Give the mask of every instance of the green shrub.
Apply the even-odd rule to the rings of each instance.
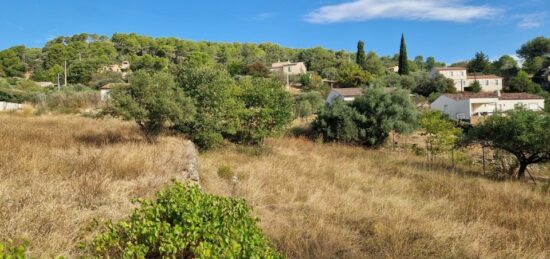
[[[223,165],[219,167],[217,171],[217,175],[221,178],[227,180],[231,180],[231,179],[234,175],[233,169],[229,166],[227,165]]]
[[[313,124],[313,129],[317,136],[321,136],[325,141],[334,141],[371,146],[379,146],[386,140],[390,132],[405,133],[411,132],[416,126],[417,114],[416,109],[411,100],[408,93],[404,91],[396,91],[387,93],[382,89],[375,88],[369,90],[362,96],[357,97],[353,103],[349,104],[338,101],[329,106],[325,107],[318,115],[316,120]]]
[[[155,201],[141,201],[141,206],[127,219],[115,224],[108,224],[106,231],[96,237],[91,244],[91,253],[97,257],[126,258],[249,258],[282,258],[261,232],[257,225],[257,220],[249,215],[250,207],[242,200],[215,196],[201,192],[198,187],[177,184],[158,193]]]
[[[306,117],[318,112],[322,108],[325,103],[325,101],[320,93],[316,91],[311,91],[302,94],[296,98],[296,115],[299,117]]]
[[[192,140],[195,145],[200,149],[202,150],[206,150],[218,147],[223,143],[224,139],[222,135],[220,133],[211,131],[206,131],[202,132],[198,132],[192,135]]]
[[[358,128],[359,121],[363,121],[365,118],[349,105],[342,101],[337,100],[330,105],[323,108],[319,113],[317,119],[313,122],[312,127],[314,134],[322,137],[326,141],[333,141],[345,143],[355,143],[360,142],[361,130],[362,129]]]
[[[28,241],[24,241],[22,244],[15,244],[10,240],[7,241],[9,242],[3,243],[0,242],[0,258],[5,259],[20,259],[27,258],[25,255],[27,249],[28,243]]]
[[[115,88],[111,90],[111,99],[104,113],[128,120],[134,120],[148,139],[153,140],[168,126],[178,125],[192,119],[195,110],[191,99],[187,97],[181,89],[177,88],[171,75],[166,73],[161,73],[151,74],[141,71],[139,71],[131,78],[129,87],[123,88]]]

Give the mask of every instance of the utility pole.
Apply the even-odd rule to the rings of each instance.
[[[60,75],[61,74],[57,73],[57,84],[58,92],[60,89]]]
[[[67,84],[67,61],[65,61],[64,64],[64,85],[66,88]]]

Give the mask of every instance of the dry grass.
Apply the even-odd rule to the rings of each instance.
[[[30,243],[30,255],[44,257],[52,255],[78,256],[77,243],[90,237],[95,220],[119,219],[125,216],[134,206],[130,200],[136,197],[150,197],[161,187],[171,182],[171,179],[183,177],[183,172],[188,166],[189,157],[194,155],[194,150],[189,142],[173,137],[162,137],[157,144],[149,144],[142,139],[134,124],[121,122],[116,120],[94,120],[75,116],[39,117],[25,117],[13,114],[0,114],[0,187],[0,239],[28,239]]]
[[[203,188],[212,193],[245,198],[254,208],[262,228],[284,254],[292,258],[504,258],[550,258],[550,195],[521,182],[499,182],[480,177],[468,176],[463,173],[452,173],[444,169],[429,169],[424,163],[424,158],[409,154],[386,151],[377,151],[332,144],[320,144],[301,139],[270,140],[264,151],[258,153],[250,149],[234,147],[202,154],[200,159]],[[231,175],[239,177],[237,182],[233,182]]]

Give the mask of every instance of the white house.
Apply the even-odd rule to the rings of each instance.
[[[125,87],[129,85],[125,83],[109,83],[101,87],[100,88],[100,97],[101,101],[108,101],[110,97],[110,90],[116,87]]]
[[[479,82],[483,92],[488,92],[501,91],[503,87],[502,78],[498,76],[494,75],[468,75],[466,67],[439,67],[432,70],[431,75],[441,74],[447,78],[452,79],[458,92],[464,92],[464,89],[472,84],[476,81]]]
[[[337,99],[344,100],[342,101],[349,102],[353,102],[357,96],[359,96],[363,94],[363,89],[361,88],[333,88],[328,95],[326,101],[326,103],[331,104]]]
[[[277,73],[281,73],[285,75],[303,75],[307,73],[307,69],[304,63],[305,62],[293,62],[288,61],[284,62],[281,62],[273,63],[270,69],[271,72]]]
[[[498,91],[490,93],[486,92],[480,93],[470,93],[444,94],[434,101],[431,105],[431,109],[441,111],[449,116],[452,120],[464,120],[473,123],[484,117],[492,114],[497,111],[505,111],[514,109],[521,106],[534,111],[540,111],[544,109],[544,98],[537,95],[526,93],[503,93]]]
[[[7,102],[0,101],[0,111],[13,111],[21,109],[23,106],[23,104]]]

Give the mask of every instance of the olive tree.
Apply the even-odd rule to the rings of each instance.
[[[550,135],[546,132],[550,125],[550,115],[520,108],[520,109],[510,111],[503,113],[498,113],[488,118],[484,123],[474,126],[467,134],[466,143],[481,143],[481,144],[506,151],[514,155],[518,161],[519,167],[517,174],[518,179],[523,178],[528,167],[531,164],[550,162]]]
[[[338,141],[369,146],[379,146],[386,140],[392,130],[398,133],[407,133],[412,131],[416,127],[417,119],[417,112],[407,92],[403,91],[386,92],[382,89],[368,89],[364,95],[357,98],[349,105],[342,102],[336,102],[320,111],[316,120],[313,124],[314,132],[321,136],[326,140],[331,141]]]
[[[191,99],[185,96],[184,92],[176,86],[173,79],[170,75],[165,73],[151,74],[144,72],[138,72],[131,78],[128,87],[119,87],[111,90],[109,105],[104,112],[114,116],[129,120],[134,120],[148,139],[153,140],[161,133],[166,126],[181,124],[191,119],[195,111]]]

